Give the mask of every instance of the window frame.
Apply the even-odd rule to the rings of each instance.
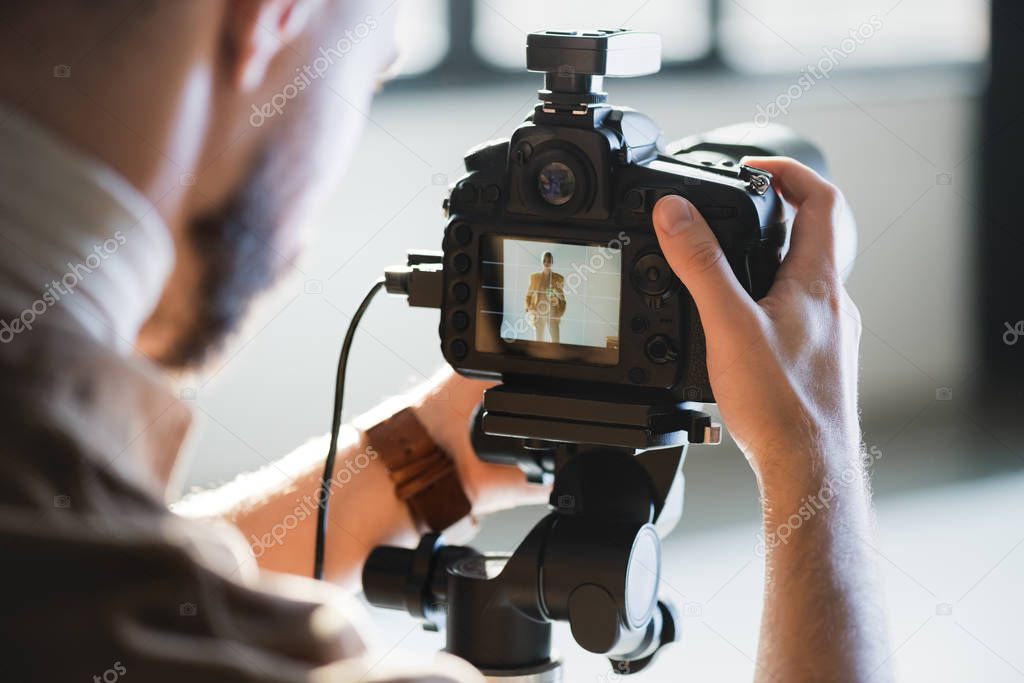
[[[498,80],[510,82],[536,79],[524,71],[506,69],[489,62],[478,53],[473,43],[473,31],[476,9],[476,0],[447,0],[449,47],[443,58],[429,70],[416,74],[397,77],[387,89],[413,89],[421,87],[432,88],[438,85],[492,83]],[[785,78],[787,73],[769,74],[746,73],[731,67],[722,54],[720,28],[725,0],[709,0],[709,48],[702,57],[691,60],[664,62],[659,73],[666,75],[695,75],[706,76],[725,75],[754,78]],[[892,67],[884,66],[852,67],[845,70],[851,74],[893,73],[906,74],[950,68],[959,68],[966,71],[987,68],[987,56],[980,61],[958,60],[925,62]]]

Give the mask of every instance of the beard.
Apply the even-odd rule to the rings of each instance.
[[[298,239],[287,238],[288,211],[293,205],[295,186],[287,179],[295,174],[283,172],[290,156],[271,144],[258,159],[242,184],[219,208],[195,219],[187,226],[183,248],[195,272],[189,294],[189,311],[187,319],[177,321],[173,335],[161,351],[158,362],[165,367],[176,370],[195,369],[205,364],[222,352],[226,343],[239,327],[257,298],[275,285],[292,266],[298,252]]]
[[[295,226],[302,224],[323,202],[339,180],[363,124],[362,116],[354,113],[369,106],[372,76],[353,72],[352,92],[364,94],[355,105],[341,106],[330,91],[320,93],[323,103],[308,89],[301,100],[294,100],[276,129],[269,136],[236,189],[214,209],[193,218],[176,239],[179,261],[149,322],[149,343],[142,348],[146,356],[171,371],[197,370],[217,357],[248,315],[255,300],[293,270],[304,241]]]

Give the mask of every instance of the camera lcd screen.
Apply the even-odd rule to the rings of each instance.
[[[551,360],[616,365],[619,357],[619,327],[622,256],[618,245],[583,243],[551,242],[532,239],[489,236],[481,241],[481,280],[478,295],[476,344],[478,351]]]

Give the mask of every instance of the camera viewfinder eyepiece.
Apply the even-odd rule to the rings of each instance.
[[[585,113],[588,107],[605,102],[608,96],[601,89],[604,76],[619,77],[631,77],[657,73],[661,64],[661,39],[658,34],[620,29],[589,31],[543,31],[529,34],[527,40],[527,70],[545,73],[545,87],[537,93],[545,105],[545,109],[553,112],[567,110],[577,113]]]

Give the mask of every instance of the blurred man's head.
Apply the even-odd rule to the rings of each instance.
[[[544,271],[549,271],[553,264],[553,254],[550,252],[545,252],[542,257],[542,263]]]
[[[371,96],[380,75],[394,60],[394,0],[6,0],[0,9],[0,98],[55,129],[58,134],[114,167],[150,199],[172,230],[178,260],[157,308],[140,333],[138,347],[170,368],[196,365],[236,327],[254,296],[273,283],[297,255],[297,224],[336,183],[364,121]]]

